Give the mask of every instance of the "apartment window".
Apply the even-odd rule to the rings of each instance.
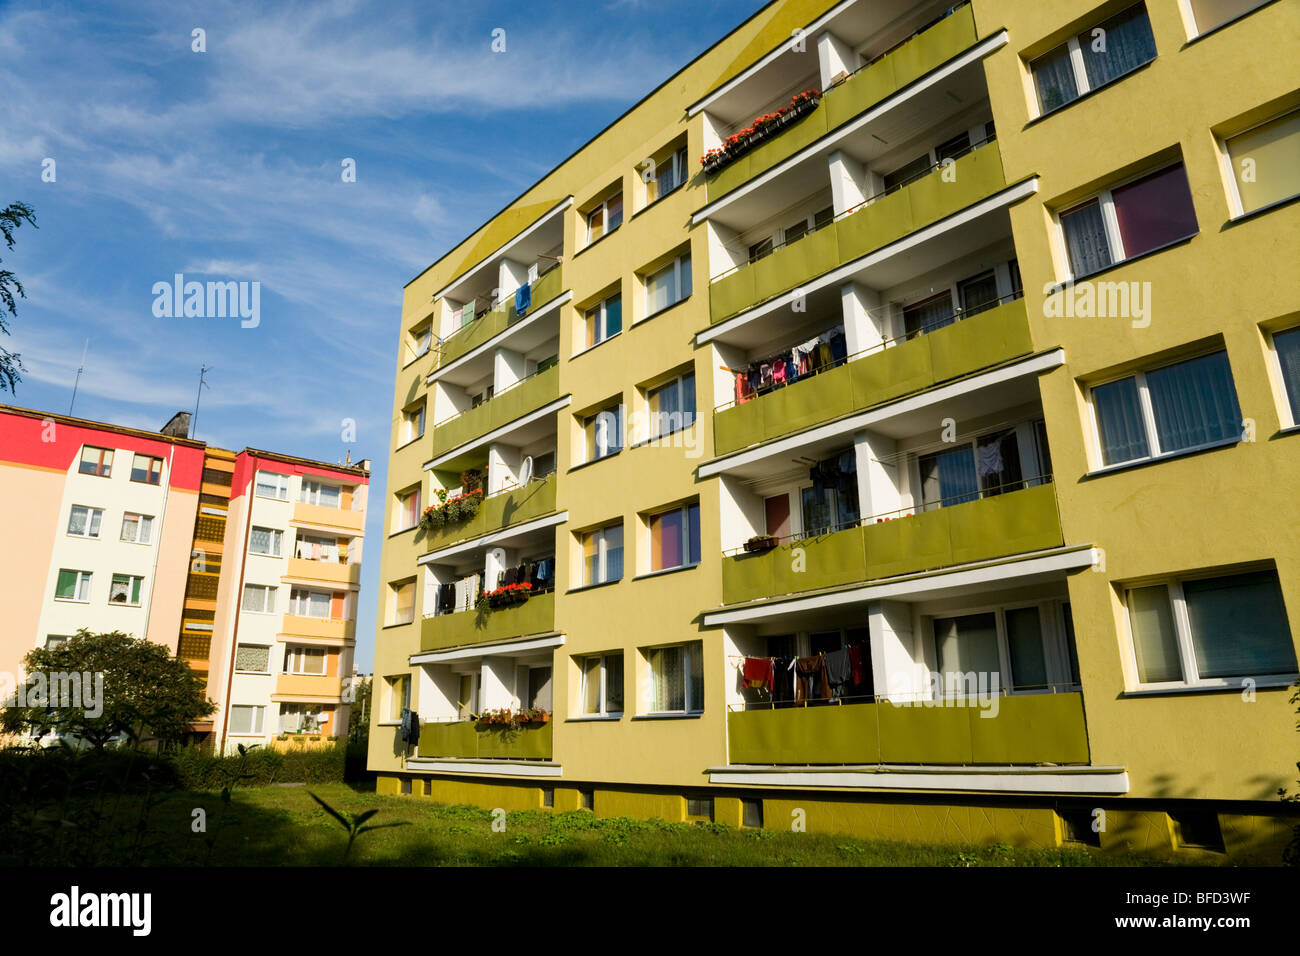
[[[243,611],[258,613],[275,613],[277,587],[249,584],[245,584],[241,607]]]
[[[1277,573],[1272,570],[1210,578],[1179,579],[1127,589],[1126,597],[1137,678],[1140,685],[1223,686],[1238,678],[1292,677],[1298,668]]]
[[[608,654],[588,656],[581,659],[582,682],[581,686],[582,712],[587,715],[600,716],[621,716],[623,712],[623,656],[622,651]]]
[[[402,413],[402,443],[413,441],[423,436],[425,431],[426,399],[421,399],[420,401],[404,409]]]
[[[759,798],[741,798],[742,818],[742,827],[753,828],[761,829],[763,825],[763,801]]]
[[[329,508],[339,508],[341,501],[341,488],[337,485],[304,478],[301,484],[299,501],[303,503]]]
[[[127,543],[150,544],[152,539],[153,516],[124,512],[120,535],[120,540]]]
[[[591,243],[621,226],[623,210],[623,202],[621,193],[617,193],[587,212],[585,217],[587,232],[587,244]]]
[[[1032,62],[1030,68],[1037,90],[1040,113],[1047,113],[1073,101],[1083,94],[1115,81],[1155,58],[1156,48],[1145,6],[1139,4],[1092,27]]]
[[[85,603],[90,600],[91,571],[84,571],[60,569],[58,573],[55,596],[56,600]]]
[[[281,530],[253,526],[251,530],[249,549],[250,553],[261,555],[280,557],[282,552],[282,540],[283,534]]]
[[[1269,0],[1190,0],[1190,7],[1194,20],[1195,35],[1202,35],[1216,28],[1232,21],[1264,5]]]
[[[622,449],[623,412],[621,403],[609,407],[583,420],[584,436],[587,462],[594,461],[618,453]]]
[[[688,176],[687,167],[686,150],[684,146],[655,166],[653,177],[646,184],[646,200],[648,204],[665,197],[685,183]]]
[[[695,796],[686,798],[685,812],[688,818],[702,818],[712,821],[714,813],[714,799],[710,796]]]
[[[944,694],[951,696],[967,696],[1007,689],[1019,692],[1044,691],[1059,683],[1076,683],[1072,669],[1073,641],[1071,630],[1060,628],[1054,605],[1029,605],[936,619],[932,621],[937,663]]]
[[[162,458],[137,454],[134,455],[130,479],[130,481],[155,485],[160,485],[163,462]]]
[[[318,591],[301,588],[292,588],[290,598],[290,615],[327,619],[331,617],[332,594],[328,592]]]
[[[657,388],[650,390],[647,396],[650,415],[651,437],[658,438],[692,426],[696,418],[695,376],[693,372],[689,372]]]
[[[1290,411],[1292,425],[1300,425],[1300,327],[1273,334],[1274,350],[1279,364],[1280,374]]]
[[[1196,234],[1198,227],[1184,167],[1182,162],[1115,187],[1059,213],[1059,219],[1070,271],[1075,279],[1104,270],[1110,266]]]
[[[691,258],[688,254],[679,257],[645,279],[645,315],[649,317],[674,305],[690,296],[692,289],[691,266]]]
[[[586,347],[591,347],[621,332],[621,295],[616,294],[604,300],[584,314]]]
[[[233,735],[262,735],[265,710],[264,705],[232,705],[230,709],[230,721],[229,732]]]
[[[928,150],[926,153],[906,163],[897,169],[883,176],[883,186],[886,193],[902,187],[928,174],[933,165]]]
[[[103,513],[102,509],[84,506],[73,505],[71,509],[67,531],[68,535],[99,539]]]
[[[409,334],[410,338],[408,345],[409,349],[408,362],[420,357],[427,353],[431,345],[432,335],[432,322],[426,322],[411,330]]]
[[[418,523],[420,517],[421,503],[421,489],[418,487],[397,495],[397,512],[394,533],[404,531],[415,527]]]
[[[289,476],[280,474],[259,471],[256,478],[255,489],[255,494],[260,497],[270,498],[283,501],[289,501]]]
[[[106,477],[110,477],[114,453],[113,450],[89,446],[85,446],[82,451],[79,466],[79,473]]]
[[[583,585],[587,586],[607,583],[620,580],[623,575],[623,529],[621,524],[616,524],[582,535],[583,573]]]
[[[648,521],[649,526],[651,550],[651,570],[656,571],[695,565],[700,561],[700,508],[697,502],[673,510],[651,516]]]
[[[1296,110],[1227,139],[1223,142],[1223,156],[1230,168],[1234,192],[1234,212],[1239,215],[1255,211],[1300,195],[1300,110]]]
[[[1177,845],[1181,847],[1212,850],[1223,853],[1225,848],[1218,814],[1212,810],[1190,809],[1191,810],[1170,811],[1168,815],[1174,826]]]
[[[319,647],[291,646],[286,649],[284,665],[284,673],[314,676],[323,676],[326,672],[326,649]]]
[[[1090,390],[1103,466],[1146,459],[1235,440],[1241,434],[1242,422],[1227,354],[1223,350],[1112,381]]]
[[[767,237],[749,246],[748,251],[748,260],[751,264],[767,256],[773,251],[774,245],[771,237]]]
[[[305,560],[322,561],[330,563],[338,563],[346,558],[346,543],[337,538],[300,533],[296,537],[295,552],[298,558]]]
[[[70,635],[47,635],[44,646],[46,650],[53,650],[65,643],[70,639]]]
[[[409,624],[414,620],[414,610],[416,583],[414,578],[406,581],[390,584],[391,600],[391,618],[390,623],[394,625]]]
[[[1100,847],[1100,831],[1094,827],[1094,816],[1092,810],[1088,808],[1070,807],[1060,807],[1056,812],[1063,825],[1063,836],[1065,841]]]
[[[400,721],[403,710],[410,708],[410,679],[409,674],[385,678],[388,694],[388,720],[392,722]]]
[[[959,504],[1020,489],[1025,486],[1016,428],[1011,428],[984,435],[944,451],[921,456],[919,462],[923,510]],[[1036,478],[1043,476],[1040,465],[1036,474],[1029,477]]]
[[[698,713],[703,711],[704,701],[704,683],[702,642],[696,641],[688,644],[648,649],[647,656],[652,682],[652,713]]]
[[[235,670],[243,672],[268,673],[270,668],[269,661],[270,647],[265,645],[253,645],[239,644],[236,649],[235,664]]]
[[[109,603],[137,606],[141,605],[141,591],[144,577],[134,575],[114,574],[111,579],[109,598]]]

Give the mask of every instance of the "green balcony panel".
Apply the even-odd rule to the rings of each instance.
[[[855,527],[828,534],[791,541],[766,552],[730,556],[723,559],[723,594],[725,603],[734,603],[840,585],[863,579],[865,570],[860,528]]]
[[[531,724],[509,729],[491,727],[470,721],[430,722],[422,724],[418,749],[419,756],[424,758],[501,759],[520,759],[549,760],[552,755],[552,727],[550,723],[535,725]]]
[[[442,343],[440,364],[444,365],[467,353],[516,323],[521,317],[516,314],[514,306],[514,296],[510,295],[496,308],[451,335]],[[533,313],[560,294],[563,290],[562,267],[556,267],[540,277],[532,287],[530,308],[524,317]]]
[[[845,704],[731,712],[728,717],[729,763],[734,764],[875,764],[881,760],[876,729],[876,706],[872,704]]]
[[[882,578],[941,567],[951,562],[950,523],[949,508],[930,511],[876,522],[863,527],[863,537],[870,578]]]
[[[998,144],[991,141],[958,158],[949,167],[937,169],[901,190],[909,198],[914,230],[934,223],[1006,187]]]
[[[899,90],[945,63],[973,45],[978,39],[971,6],[967,4],[870,66],[861,70],[844,83],[828,91],[824,97],[822,108],[827,110],[827,128],[833,130]]]
[[[755,298],[759,301],[765,301],[791,288],[791,278],[818,276],[829,271],[840,262],[837,236],[834,228],[824,227],[776,250],[750,267],[755,273]]]
[[[518,606],[496,609],[485,615],[474,609],[457,613],[425,618],[422,623],[421,636],[421,650],[428,651],[498,641],[517,637],[554,631],[554,592],[537,595]]]
[[[771,440],[800,429],[847,414],[852,410],[852,393],[849,366],[845,364],[756,398],[750,404],[764,403],[768,406],[764,413],[765,428],[762,435],[763,440]]]
[[[952,563],[958,564],[1061,546],[1063,541],[1057,508],[1054,485],[1049,483],[940,510],[950,512],[950,532],[952,548]]]
[[[769,406],[766,400],[767,396],[760,396],[744,403],[732,406],[713,414],[714,450],[716,455],[722,455],[764,441],[766,434],[766,411]],[[787,388],[799,387],[805,384],[812,385],[811,381]]]
[[[712,282],[709,288],[711,322],[716,323],[747,308],[755,302],[755,273],[753,265],[742,265],[740,268]]]
[[[443,527],[427,533],[423,541],[426,551],[437,550],[456,542],[477,537],[553,513],[556,509],[556,474],[552,474],[510,491],[491,496],[485,499],[477,515],[470,520]]]
[[[437,425],[433,428],[431,454],[437,456],[511,422],[555,400],[559,395],[559,366],[553,366],[543,372],[536,374],[487,401]]]
[[[1090,755],[1080,692],[1036,694],[998,697],[996,717],[980,716],[993,710],[977,702],[943,701],[944,706],[896,705],[887,702],[736,711],[728,714],[729,763],[733,765],[828,765],[883,764],[968,766],[975,765],[1088,764]]]
[[[930,346],[933,383],[947,381],[1030,354],[1033,350],[1024,298],[1021,297],[923,336]]]
[[[820,105],[810,112],[805,114],[774,135],[726,166],[707,182],[707,201],[713,201],[769,169],[798,152],[828,132],[827,115]]]
[[[999,699],[997,716],[988,718],[979,708],[968,708],[973,750],[972,762],[980,764],[1025,764],[1041,762],[1068,764],[1087,764],[1090,757],[1081,693],[1063,693],[1004,696]]]
[[[839,249],[844,261],[849,261],[865,255],[911,232],[915,228],[908,191],[912,186],[907,186],[885,195],[837,220],[835,227],[839,240]]]
[[[858,409],[867,408],[928,387],[934,383],[928,334],[867,355],[848,363],[851,385],[853,406]]]

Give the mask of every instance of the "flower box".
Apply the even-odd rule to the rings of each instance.
[[[756,117],[749,126],[741,129],[724,140],[721,147],[710,150],[701,158],[701,168],[708,173],[716,172],[772,136],[778,134],[795,121],[818,106],[821,94],[819,90],[809,90],[794,95],[789,104],[773,112]]]
[[[769,535],[760,535],[749,538],[744,544],[743,547],[746,552],[761,552],[770,550],[776,547],[777,541],[776,537]]]

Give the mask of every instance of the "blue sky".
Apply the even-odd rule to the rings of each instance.
[[[654,87],[759,8],[761,0],[619,0],[603,3],[178,3],[0,4],[0,207],[19,199],[35,207],[39,229],[20,228],[16,247],[0,255],[27,288],[5,347],[20,353],[27,370],[9,403],[66,414],[84,341],[91,342],[73,413],[81,417],[156,430],[178,409],[193,409],[200,363],[210,366],[194,437],[228,448],[256,447],[328,461],[373,458],[374,504],[383,496],[402,286]],[[180,271],[193,280],[259,281],[262,319],[255,329],[228,318],[154,318],[152,288]],[[356,661],[365,672],[372,662],[383,509],[371,508]],[[343,159],[356,161],[356,183],[341,181]],[[356,442],[342,442],[343,420],[356,420]],[[490,50],[495,28],[505,29],[505,53]],[[205,30],[206,53],[191,50],[195,28]],[[45,159],[54,159],[55,182],[41,181]]]

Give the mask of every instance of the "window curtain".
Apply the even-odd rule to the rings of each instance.
[[[1194,234],[1199,230],[1184,167],[1181,163],[1111,191],[1125,257],[1130,258]]]
[[[86,508],[74,507],[71,511],[68,529],[68,533],[76,535],[84,535],[87,533],[88,517],[88,512]]]
[[[702,642],[694,642],[686,646],[686,655],[688,659],[689,687],[689,698],[687,703],[690,710],[702,710],[704,698],[704,680]]]
[[[1099,201],[1093,199],[1059,216],[1064,231],[1071,272],[1075,278],[1086,276],[1099,271],[1111,265],[1113,261],[1105,230],[1104,221]]]
[[[652,517],[650,525],[651,541],[651,570],[659,570],[681,566],[686,563],[683,548],[684,516],[682,510],[676,510]]]
[[[1281,373],[1291,410],[1293,424],[1300,424],[1300,327],[1274,335],[1274,343],[1281,369]]]
[[[1128,378],[1093,388],[1092,397],[1098,425],[1103,464],[1110,465],[1147,457],[1150,453],[1143,421],[1137,384],[1135,378]]]
[[[971,447],[965,445],[959,448],[923,457],[920,461],[923,503],[927,509],[958,504],[979,499],[979,480]]]
[[[1015,689],[1044,688],[1048,683],[1046,661],[1039,608],[1034,607],[1007,610],[1005,614],[1007,637],[1011,666],[1011,680]]]
[[[256,553],[263,554],[270,554],[272,551],[271,539],[272,541],[272,532],[267,529],[254,527],[251,532],[251,550]]]
[[[1183,680],[1182,669],[1168,591],[1165,585],[1131,589],[1128,593],[1128,606],[1139,680],[1144,683],[1156,683]]]
[[[682,651],[681,647],[655,649],[651,653],[651,669],[654,676],[654,711],[659,712],[682,711],[686,709]]]
[[[606,713],[621,713],[623,709],[623,658],[622,653],[608,655],[604,659],[605,687],[605,707]]]
[[[945,293],[907,307],[903,311],[905,331],[907,338],[913,338],[918,335],[930,332],[953,323],[955,319],[951,294]]]
[[[1011,429],[1005,432],[979,439],[975,447],[975,463],[982,493],[987,496],[1000,494],[1021,489],[1023,477],[1021,470],[1016,430]]]
[[[1226,145],[1244,212],[1249,212],[1300,194],[1300,111],[1295,111],[1228,140]],[[1248,180],[1244,178],[1248,170],[1251,174]]]
[[[1148,372],[1146,376],[1161,450],[1167,452],[1227,439],[1241,433],[1242,422],[1226,352],[1221,352]]]
[[[607,338],[621,331],[621,296],[614,296],[605,303],[605,326],[603,338]]]
[[[961,694],[968,686],[972,692],[978,688],[978,674],[1001,674],[995,614],[986,613],[954,618],[934,620],[936,651],[945,695]],[[976,674],[976,684],[972,687],[963,675],[970,673]]]
[[[1145,7],[1138,5],[1099,25],[1105,34],[1094,38],[1094,30],[1090,29],[1079,35],[1078,39],[1090,88],[1095,89],[1154,59],[1156,55],[1155,44]],[[1104,44],[1103,50],[1094,50],[1094,44]]]
[[[1184,582],[1183,587],[1199,676],[1206,678],[1294,673],[1298,669],[1277,574],[1274,570],[1241,575]]]
[[[1034,62],[1032,69],[1035,80],[1041,111],[1045,113],[1058,108],[1076,99],[1078,95],[1074,73],[1068,48],[1064,46]]]
[[[668,267],[648,277],[646,281],[646,314],[650,315],[667,308],[673,298],[672,294],[674,282],[674,265],[670,263]]]
[[[997,304],[998,298],[996,275],[991,271],[982,275],[966,280],[959,284],[958,290],[961,307],[966,315],[972,315],[988,309]]]

